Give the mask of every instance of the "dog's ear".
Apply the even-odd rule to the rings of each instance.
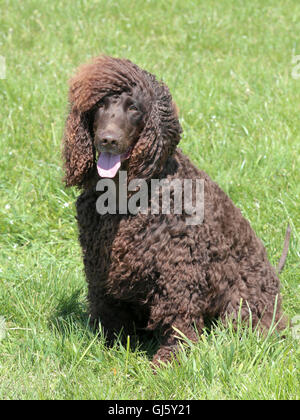
[[[89,174],[95,163],[95,154],[91,134],[89,128],[89,121],[87,115],[84,114],[73,108],[70,112],[66,122],[65,131],[63,141],[63,154],[65,173],[64,179],[66,186],[81,186],[83,185],[88,174]]]
[[[168,89],[165,85],[160,85],[160,97],[153,102],[144,128],[133,150],[128,175],[128,181],[134,178],[149,179],[158,176],[162,170],[168,157],[173,154],[180,140],[181,128],[178,118],[178,107],[172,99]]]

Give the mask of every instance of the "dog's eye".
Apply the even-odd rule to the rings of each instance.
[[[129,111],[138,111],[137,105],[136,107],[134,104],[131,104],[128,108]]]

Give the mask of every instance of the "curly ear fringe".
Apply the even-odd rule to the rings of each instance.
[[[178,118],[178,111],[176,106],[166,85],[158,82],[154,79],[156,86],[156,97],[152,104],[152,108],[143,131],[135,147],[131,158],[128,179],[138,178],[147,179],[158,177],[162,171],[168,157],[173,154],[180,140],[180,136],[182,131]]]
[[[67,187],[74,186],[82,186],[85,182],[86,178],[94,166],[95,160],[95,153],[89,128],[89,123],[86,116],[73,109],[72,108],[67,119],[63,143],[63,153],[65,172],[64,181]]]
[[[134,178],[149,179],[152,177],[157,176],[161,172],[162,166],[167,157],[166,148],[164,147],[162,135],[159,123],[159,119],[157,106],[154,104],[150,113],[147,123],[135,147],[134,147],[130,162],[128,178],[129,181]]]

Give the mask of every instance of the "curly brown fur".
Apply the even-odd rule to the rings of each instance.
[[[70,85],[70,112],[67,120],[64,139],[65,181],[67,186],[77,185],[82,191],[76,202],[79,235],[88,287],[89,308],[92,322],[100,322],[106,332],[108,340],[113,340],[122,329],[125,334],[133,334],[140,329],[163,331],[161,345],[153,359],[154,363],[168,360],[178,344],[172,327],[179,329],[191,340],[197,340],[196,328],[200,334],[206,318],[218,317],[226,323],[227,318],[248,320],[251,312],[253,326],[259,325],[266,330],[270,327],[275,309],[275,321],[279,330],[285,327],[280,308],[279,280],[274,269],[268,260],[265,248],[239,210],[230,199],[206,173],[197,169],[176,147],[180,139],[181,129],[176,110],[167,86],[148,73],[127,60],[101,56],[90,63],[80,68]],[[99,215],[96,210],[96,201],[100,193],[95,188],[99,178],[96,168],[96,149],[93,141],[92,120],[92,110],[104,96],[113,93],[130,92],[136,89],[145,97],[149,107],[145,124],[127,163],[128,179],[142,178],[149,182],[152,178],[183,179],[204,179],[204,223],[197,225],[186,225],[186,214],[114,214]]]

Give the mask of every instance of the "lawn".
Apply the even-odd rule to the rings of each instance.
[[[299,237],[300,73],[295,56],[300,55],[300,3],[296,0],[154,1],[38,0],[0,0],[0,128],[0,399],[299,399],[300,350],[299,346],[300,300]],[[280,259],[287,223],[292,227],[292,237],[286,266],[280,277],[284,312],[295,322],[284,338],[270,334],[264,338],[246,329],[235,331],[217,324],[203,334],[196,345],[183,338],[179,361],[153,375],[148,360],[154,341],[139,347],[116,345],[111,349],[105,348],[102,337],[89,330],[86,299],[87,292],[77,234],[74,203],[78,190],[65,188],[62,182],[61,139],[68,108],[67,100],[68,80],[77,66],[100,53],[128,58],[167,82],[180,111],[180,119],[184,130],[181,147],[197,166],[207,172],[215,180],[240,208],[266,246],[270,260],[275,266]]]

